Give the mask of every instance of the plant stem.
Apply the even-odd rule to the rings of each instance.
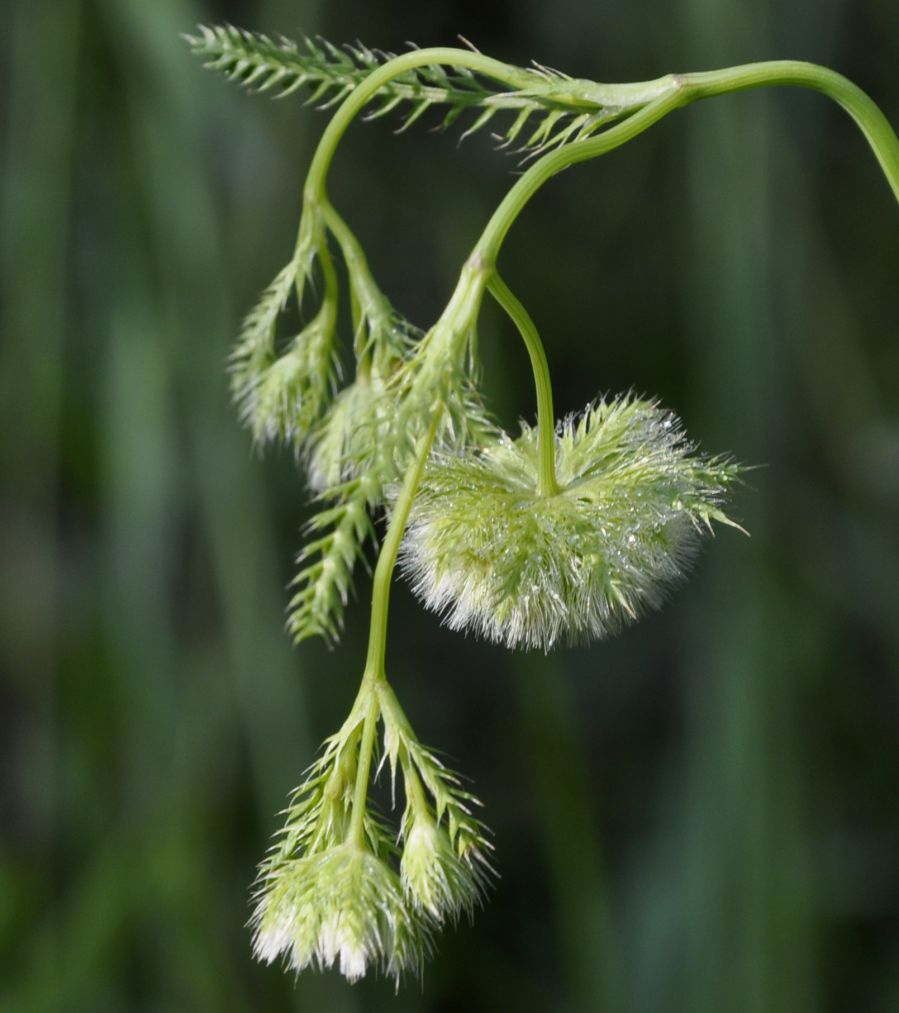
[[[478,266],[491,291],[517,324],[530,355],[536,386],[540,448],[540,491],[546,495],[558,490],[554,467],[554,424],[550,383],[545,355],[538,333],[525,309],[495,273],[495,264],[506,234],[529,200],[546,181],[569,166],[605,154],[639,135],[675,109],[701,99],[759,87],[785,85],[809,88],[832,98],[852,116],[871,146],[893,190],[899,200],[899,140],[877,105],[859,88],[843,76],[821,66],[797,61],[767,61],[708,72],[669,75],[654,81],[630,85],[595,86],[607,92],[607,101],[630,102],[633,109],[628,118],[595,137],[563,146],[543,156],[516,182],[493,214],[467,262]],[[472,70],[521,89],[532,83],[529,73],[471,51],[451,48],[436,48],[413,51],[389,61],[369,75],[344,101],[326,128],[311,164],[303,194],[308,203],[324,206],[326,219],[347,254],[362,256],[355,238],[326,201],[325,178],[336,148],[349,124],[386,82],[417,67],[443,63]],[[593,83],[572,81],[572,95]]]
[[[322,214],[325,225],[335,238],[341,250],[346,268],[351,280],[349,284],[354,332],[354,350],[357,361],[357,370],[360,375],[367,376],[370,370],[370,351],[365,342],[365,316],[357,287],[352,280],[354,276],[362,280],[367,300],[377,300],[379,313],[386,319],[391,314],[389,305],[372,278],[367,259],[360,243],[345,221],[328,200],[324,199],[322,203]]]
[[[326,241],[319,247],[319,258],[324,284],[323,297],[320,312],[325,315],[327,328],[333,333],[337,320],[338,282],[335,265]],[[298,292],[297,296],[301,299],[302,293]]]
[[[362,846],[364,842],[364,820],[371,764],[374,750],[374,742],[380,710],[377,692],[369,690],[354,786],[351,820],[346,839],[358,846]]]
[[[626,120],[592,138],[563,146],[543,156],[520,177],[495,211],[474,250],[488,269],[495,263],[501,246],[509,229],[532,196],[553,176],[572,165],[600,156],[634,138],[671,112],[694,101],[759,87],[791,85],[815,90],[834,100],[850,114],[868,141],[895,195],[899,200],[899,139],[879,107],[859,88],[843,76],[824,67],[797,61],[771,61],[706,72],[670,76],[659,97],[650,101]]]
[[[352,121],[375,95],[382,86],[391,80],[415,68],[441,64],[465,68],[499,81],[516,90],[532,85],[532,74],[474,51],[448,47],[434,47],[412,51],[390,60],[374,71],[351,92],[336,111],[323,134],[310,166],[304,189],[305,199],[315,202],[325,197],[325,179],[336,148],[342,136]]]
[[[414,496],[419,484],[438,426],[440,414],[439,408],[434,414],[428,429],[420,439],[415,458],[410,465],[395,504],[386,535],[379,554],[373,581],[372,602],[368,654],[356,705],[364,699],[366,708],[353,796],[351,820],[346,839],[360,847],[364,842],[364,819],[376,730],[381,709],[381,698],[389,689],[385,668],[386,639],[390,585],[401,541],[406,525]]]
[[[547,180],[571,165],[600,156],[639,135],[675,109],[701,99],[759,87],[785,85],[804,87],[826,94],[845,109],[861,129],[899,200],[899,140],[883,113],[864,92],[841,75],[820,66],[794,61],[772,61],[701,73],[669,76],[643,86],[643,96],[653,96],[626,119],[595,137],[559,148],[543,156],[515,183],[492,216],[467,262],[517,325],[528,351],[534,374],[538,405],[539,477],[541,495],[550,495],[558,490],[554,464],[554,424],[551,387],[545,351],[530,316],[496,271],[496,260],[507,232],[532,196]],[[354,790],[350,839],[363,843],[365,806],[381,696],[389,690],[384,669],[390,584],[406,522],[436,433],[441,411],[438,407],[410,465],[394,509],[375,569],[368,654],[360,693],[370,688]],[[451,49],[418,50],[390,61],[367,77],[341,105],[322,137],[307,178],[304,195],[309,204],[326,205],[325,177],[336,147],[349,124],[385,82],[415,67],[443,63],[468,68],[520,87],[523,72],[473,52]],[[349,231],[339,217],[331,216],[330,228],[345,245]],[[333,266],[325,265],[326,285],[332,281]]]
[[[413,500],[422,476],[429,452],[436,434],[442,408],[438,407],[434,412],[428,429],[420,438],[415,457],[408,469],[394,507],[386,534],[378,557],[373,580],[372,603],[369,640],[364,679],[377,683],[386,680],[385,668],[386,635],[389,604],[390,583]]]
[[[899,201],[899,138],[877,104],[861,89],[841,74],[819,65],[798,61],[770,61],[743,65],[721,70],[680,75],[679,80],[689,102],[734,92],[769,86],[797,86],[820,92],[839,104],[852,118],[860,129],[874,153],[895,196]]]
[[[505,237],[522,210],[544,182],[568,166],[600,156],[643,133],[675,109],[699,99],[771,85],[794,85],[818,91],[835,100],[847,111],[867,139],[899,200],[899,141],[886,118],[870,97],[841,75],[816,65],[790,61],[775,61],[694,74],[674,75],[631,88],[642,89],[640,102],[627,119],[594,138],[558,148],[539,159],[515,183],[486,226],[466,263],[488,288],[519,329],[530,357],[536,391],[539,452],[539,491],[544,496],[558,491],[554,462],[555,425],[552,409],[552,392],[545,352],[533,320],[497,272],[496,262]],[[383,699],[395,700],[386,679],[384,666],[391,579],[408,516],[433,444],[442,408],[437,408],[403,481],[375,568],[368,652],[360,695],[368,694],[353,799],[353,810],[348,839],[360,846],[364,843],[366,802],[377,726]],[[385,82],[413,68],[442,63],[463,67],[522,88],[528,76],[515,68],[465,50],[434,49],[405,54],[377,69],[349,95],[326,128],[311,164],[304,189],[305,202],[322,207],[327,226],[344,249],[345,258],[353,258],[365,268],[364,255],[351,231],[325,200],[325,176],[337,145],[352,121]],[[333,267],[325,245],[321,255],[327,295],[336,288]]]
[[[523,339],[529,355],[533,371],[537,400],[538,439],[539,453],[539,493],[543,496],[555,495],[559,490],[555,469],[555,422],[551,381],[544,347],[534,323],[524,306],[511,291],[495,269],[487,282],[489,290],[516,325]]]
[[[472,256],[478,256],[483,264],[490,269],[495,263],[502,243],[509,229],[530,199],[551,177],[574,164],[600,156],[634,138],[685,102],[681,94],[676,89],[649,103],[624,121],[592,138],[558,148],[541,157],[513,185],[493,214],[476,245]]]

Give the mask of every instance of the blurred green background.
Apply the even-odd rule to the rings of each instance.
[[[290,787],[349,706],[361,670],[368,589],[363,578],[341,648],[291,647],[282,629],[292,555],[300,545],[306,492],[288,454],[256,457],[228,402],[223,362],[241,316],[285,259],[294,238],[302,176],[326,119],[312,109],[245,95],[199,67],[177,36],[202,19],[384,47],[452,43],[458,32],[511,63],[535,59],[578,76],[625,81],[782,55],[826,63],[854,78],[899,124],[899,38],[894,0],[717,1],[397,4],[148,0],[13,0],[2,8],[0,499],[0,1011],[595,1011],[786,1013],[899,1010],[899,345],[896,322],[899,213],[873,158],[847,116],[812,93],[748,93],[680,111],[627,148],[552,181],[515,226],[503,255],[505,277],[526,300],[547,344],[561,414],[608,390],[656,393],[705,447],[760,464],[732,507],[753,537],[722,531],[666,608],[611,642],[549,656],[514,654],[449,634],[397,587],[388,660],[398,693],[423,739],[446,750],[485,800],[503,878],[476,922],[446,933],[421,985],[367,980],[350,989],[335,975],[287,976],[250,960],[247,889]],[[516,169],[482,134],[462,144],[420,128],[395,138],[385,122],[354,127],[334,164],[332,195],[367,247],[375,273],[396,304],[422,326],[438,315],[465,255]],[[504,422],[534,413],[527,361],[508,326],[488,310],[481,338],[488,389]]]

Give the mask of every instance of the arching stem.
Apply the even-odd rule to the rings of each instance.
[[[660,97],[649,102],[624,121],[592,138],[563,146],[543,156],[519,178],[495,211],[475,248],[475,253],[487,267],[494,265],[507,232],[527,203],[546,181],[569,166],[598,157],[634,138],[674,110],[695,101],[734,92],[769,86],[797,86],[817,91],[834,100],[849,113],[860,128],[873,151],[895,195],[899,201],[899,139],[879,107],[859,88],[843,76],[823,67],[797,61],[772,61],[695,74],[669,75],[667,88]]]
[[[532,83],[532,76],[524,71],[473,51],[449,47],[433,47],[412,51],[390,60],[374,71],[351,92],[339,107],[326,128],[311,163],[304,188],[304,197],[315,202],[325,196],[325,180],[333,155],[342,136],[352,121],[384,85],[393,79],[416,68],[441,64],[468,69],[501,82],[513,89],[525,88]]]
[[[559,489],[555,469],[555,422],[552,391],[548,365],[544,347],[533,321],[524,306],[511,291],[495,269],[488,279],[488,289],[514,322],[523,339],[529,355],[533,372],[537,399],[539,473],[539,493],[543,496],[553,496]]]
[[[767,61],[718,70],[680,75],[681,86],[689,102],[733,92],[772,86],[797,86],[816,91],[834,100],[850,115],[862,132],[876,157],[895,196],[899,201],[899,138],[880,108],[863,90],[841,74],[819,65],[798,61]]]

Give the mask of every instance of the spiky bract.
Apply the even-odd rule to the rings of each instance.
[[[447,129],[469,110],[475,115],[463,137],[496,124],[497,114],[506,114],[510,120],[494,135],[501,147],[536,155],[563,144],[586,139],[638,106],[626,93],[580,80],[536,64],[526,68],[509,65],[492,75],[473,72],[465,67],[433,64],[410,69],[385,82],[373,97],[374,108],[365,117],[374,120],[395,111],[403,117],[401,132],[414,124],[432,108],[442,111],[440,126]],[[184,37],[194,53],[205,61],[204,65],[249,90],[282,97],[305,90],[308,104],[330,109],[347,97],[367,76],[393,58],[394,54],[357,44],[339,47],[324,39],[304,38],[300,44],[283,37],[275,39],[228,25],[199,26],[197,35]]]
[[[366,541],[374,539],[374,528],[366,509],[370,497],[364,481],[349,482],[331,504],[314,515],[306,527],[313,539],[305,544],[295,558],[300,570],[290,584],[294,591],[289,604],[287,627],[296,644],[312,636],[320,636],[333,644],[339,637],[344,609],[350,592],[355,565],[364,553]]]
[[[397,850],[391,833],[367,808],[362,817],[363,832],[359,838],[352,833],[352,815],[365,712],[370,698],[362,694],[341,729],[325,743],[325,749],[292,797],[278,840],[260,867],[252,919],[256,957],[268,963],[283,955],[296,972],[311,967],[321,970],[335,966],[352,982],[373,968],[397,979],[406,971],[418,972],[430,946],[431,925],[409,905],[393,861]]]
[[[574,640],[606,637],[646,608],[658,605],[669,587],[684,574],[702,533],[711,530],[711,520],[731,523],[721,509],[722,498],[741,470],[728,459],[696,456],[675,416],[651,402],[629,396],[601,401],[560,425],[556,437],[557,495],[539,495],[537,431],[526,426],[517,441],[505,436],[474,454],[438,456],[429,464],[412,508],[401,559],[415,589],[428,607],[443,614],[451,629],[469,628],[489,639],[511,646],[550,648],[563,636]]]

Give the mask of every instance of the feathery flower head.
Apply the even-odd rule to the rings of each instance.
[[[403,850],[400,870],[403,887],[408,901],[418,910],[426,912],[436,924],[441,924],[448,918],[454,921],[464,912],[471,918],[484,893],[486,875],[478,863],[476,854],[460,855],[454,846],[446,829],[427,814],[413,811],[410,806],[404,819]]]
[[[320,852],[280,863],[264,877],[252,920],[255,957],[269,964],[282,955],[297,973],[311,966],[319,970],[335,967],[352,983],[374,968],[398,981],[405,971],[419,972],[430,945],[430,927],[407,903],[398,874],[383,860],[368,849],[348,842]]]
[[[475,454],[437,456],[429,463],[413,505],[402,553],[403,564],[417,594],[454,629],[470,628],[488,639],[512,646],[551,648],[563,635],[572,640],[606,637],[648,607],[658,606],[670,586],[681,578],[712,520],[732,524],[719,506],[741,469],[727,458],[696,456],[676,417],[653,403],[629,395],[608,401],[601,400],[558,426],[556,437],[556,471],[560,490],[552,496],[538,493],[538,430],[525,426],[517,441],[504,435]]]

